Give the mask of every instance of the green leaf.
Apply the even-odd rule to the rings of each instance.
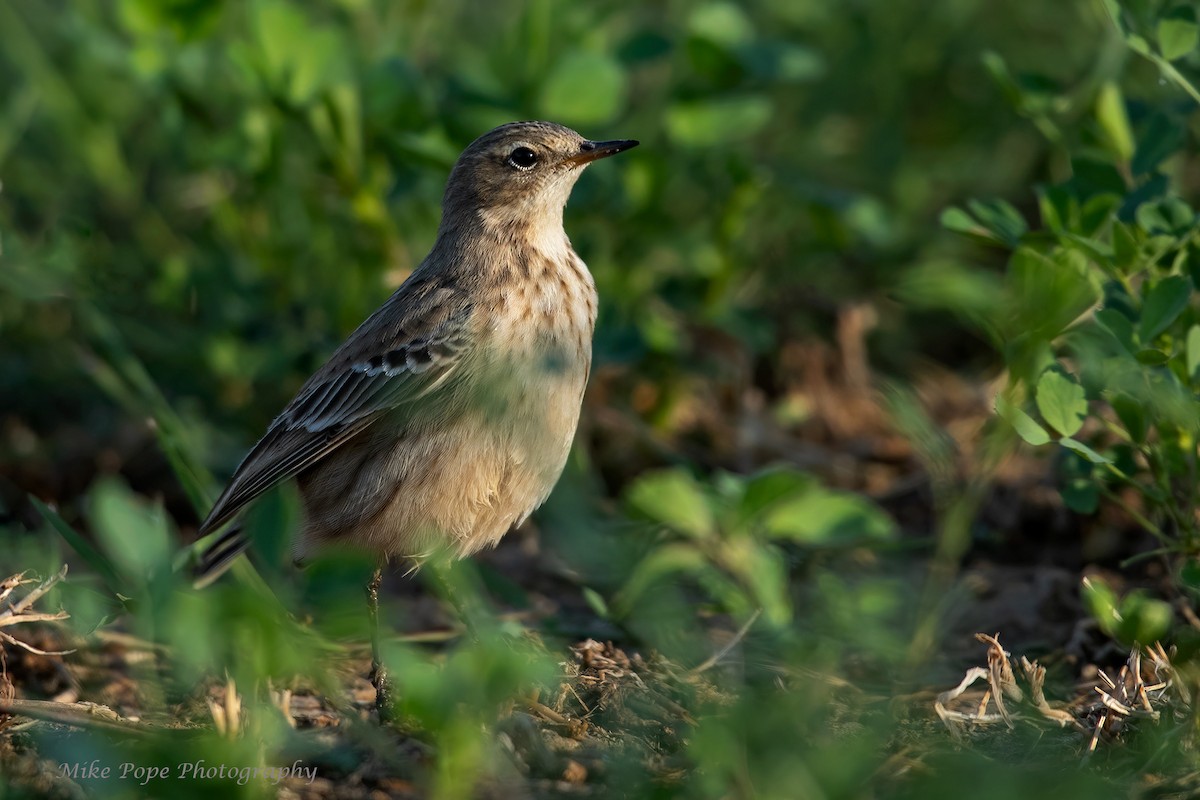
[[[1008,67],[1002,56],[993,51],[987,51],[982,54],[981,59],[983,65],[1006,99],[1014,107],[1019,108],[1021,104],[1021,90]]]
[[[1072,217],[1077,215],[1077,201],[1062,187],[1043,187],[1037,189],[1040,216],[1044,227],[1049,230],[1061,234],[1065,230],[1072,227]]]
[[[570,125],[592,125],[604,123],[614,118],[624,106],[627,92],[627,78],[624,68],[612,57],[599,53],[571,51],[553,67],[540,93],[539,111],[547,119],[559,120]]]
[[[608,605],[601,594],[593,589],[586,586],[582,588],[582,594],[589,607],[596,615],[603,619],[607,619],[611,616]]]
[[[692,476],[682,469],[670,469],[646,474],[638,478],[626,493],[626,503],[631,512],[688,536],[701,539],[713,536],[716,532],[715,520],[708,499],[701,486]]]
[[[1200,590],[1200,559],[1194,558],[1189,558],[1180,568],[1179,577],[1179,581],[1194,592]]]
[[[1001,199],[983,201],[971,199],[968,203],[968,208],[984,227],[993,233],[997,239],[1012,247],[1016,247],[1020,239],[1028,230],[1027,223],[1017,210],[1009,203]]]
[[[1078,477],[1070,480],[1061,490],[1061,495],[1066,506],[1077,513],[1084,514],[1092,514],[1097,510],[1099,502],[1099,490],[1094,480],[1088,478]]]
[[[1062,234],[1066,244],[1073,247],[1081,252],[1096,264],[1106,265],[1112,262],[1113,256],[1112,247],[1106,243],[1096,239],[1071,233]]]
[[[1082,582],[1082,597],[1084,605],[1103,631],[1110,636],[1114,636],[1120,621],[1120,616],[1117,610],[1117,598],[1115,592],[1100,577],[1090,576],[1084,578]]]
[[[111,591],[115,592],[123,586],[113,562],[73,528],[55,511],[47,506],[34,496],[29,495],[29,500],[42,517],[49,523],[90,567],[97,572]]]
[[[328,28],[312,28],[305,31],[301,40],[294,45],[302,52],[292,54],[289,90],[291,100],[298,105],[305,105],[316,100],[321,94],[337,86],[347,87],[353,92],[353,69],[347,55],[352,51],[338,31]]]
[[[1024,441],[1033,446],[1045,445],[1051,441],[1051,435],[1028,414],[1020,408],[1014,405],[1000,394],[996,398],[996,410],[999,416],[1010,424]]]
[[[1186,137],[1184,124],[1167,114],[1159,112],[1154,114],[1147,125],[1141,127],[1137,148],[1131,166],[1133,173],[1139,176],[1149,174],[1181,147]]]
[[[1039,411],[1048,424],[1063,436],[1070,437],[1080,430],[1087,415],[1088,405],[1084,389],[1073,377],[1058,369],[1051,369],[1044,372],[1039,379],[1036,388],[1036,403]]]
[[[940,224],[945,228],[951,231],[992,241],[998,241],[994,235],[975,220],[972,216],[962,209],[954,206],[944,209],[940,216]]]
[[[1192,52],[1200,41],[1200,29],[1197,25],[1194,9],[1182,6],[1172,10],[1157,22],[1157,37],[1160,50],[1164,58],[1170,61],[1178,59]]]
[[[790,469],[780,469],[763,472],[753,477],[746,484],[739,504],[738,515],[741,521],[748,521],[764,515],[786,500],[805,494],[818,488],[819,484],[812,476]]]
[[[1004,289],[1000,277],[993,272],[970,267],[951,261],[927,261],[904,271],[895,288],[898,298],[906,305],[917,308],[946,309],[957,315],[967,317],[985,326],[991,326],[993,317],[1003,301]]]
[[[1126,270],[1135,263],[1139,250],[1139,246],[1130,229],[1127,225],[1118,221],[1114,223],[1113,228],[1112,246],[1114,262],[1119,268]]]
[[[1077,252],[1066,250],[1055,254],[1053,258],[1048,257],[1030,247],[1022,246],[1015,251],[1009,263],[1008,281],[1010,285],[1014,334],[1049,339],[1059,336],[1062,330],[1093,306],[1100,299],[1100,291],[1094,281],[1086,258]]]
[[[733,574],[740,578],[739,584],[748,588],[753,598],[752,607],[762,608],[766,621],[774,625],[785,624],[792,617],[792,608],[789,596],[787,565],[776,548],[763,546],[759,543],[749,539],[742,539],[724,550],[724,560]],[[745,602],[726,600],[726,604],[735,614],[738,606],[746,606]]]
[[[789,42],[756,40],[737,47],[736,52],[740,60],[755,77],[777,84],[797,83],[815,80],[824,74],[826,67],[825,61],[817,50]]]
[[[838,546],[890,539],[896,534],[896,527],[892,519],[867,499],[855,494],[835,492],[823,489],[815,489],[802,497],[785,502],[766,515],[765,528],[768,536],[811,545]]]
[[[1080,208],[1079,225],[1079,234],[1086,237],[1095,238],[1099,236],[1102,229],[1107,229],[1114,215],[1122,206],[1124,199],[1123,193],[1104,192],[1088,199]],[[1109,248],[1102,245],[1102,249],[1108,253]]]
[[[291,96],[289,84],[292,72],[298,61],[303,59],[306,41],[310,28],[304,14],[282,2],[262,2],[251,6],[251,19],[259,47],[259,54],[264,75],[271,88]]]
[[[727,98],[701,101],[683,101],[672,104],[666,111],[666,130],[671,139],[685,146],[706,147],[721,145],[752,136],[766,126],[773,116],[773,105],[769,99],[758,95],[743,94]]]
[[[161,508],[148,506],[141,502],[124,485],[112,480],[102,480],[93,490],[91,497],[91,521],[97,538],[104,547],[106,553],[125,574],[137,580],[145,580],[153,572],[163,568],[170,569],[171,554],[165,516]]]
[[[1132,440],[1136,442],[1143,441],[1147,435],[1148,429],[1145,404],[1127,393],[1121,393],[1111,397],[1109,402],[1121,423]]]
[[[680,573],[696,577],[715,570],[698,549],[690,544],[678,543],[659,547],[637,563],[627,580],[613,599],[612,608],[615,616],[622,617],[627,615],[640,597],[651,587],[669,577]]]
[[[1125,107],[1125,103],[1119,88],[1115,83],[1110,81],[1103,85],[1098,94],[1096,104],[1096,116],[1104,135],[1106,145],[1118,162],[1127,163],[1133,156],[1135,144]]]
[[[1157,642],[1169,632],[1174,618],[1174,611],[1168,603],[1151,597],[1142,591],[1133,591],[1121,600],[1119,607],[1120,621],[1117,628],[1117,636],[1124,644],[1131,645],[1135,643],[1146,644]]]
[[[1069,437],[1065,437],[1059,440],[1059,444],[1081,456],[1090,462],[1096,464],[1107,464],[1112,463],[1112,459],[1102,455],[1086,445]]]
[[[1135,213],[1136,221],[1142,229],[1151,234],[1166,234],[1177,236],[1188,234],[1195,223],[1195,211],[1179,197],[1169,197],[1160,200],[1140,203]]]
[[[1167,363],[1171,358],[1170,354],[1154,348],[1146,348],[1138,351],[1135,355],[1136,360],[1140,363],[1147,366],[1161,366]]]
[[[1192,288],[1191,280],[1186,277],[1177,275],[1164,278],[1151,288],[1144,301],[1139,328],[1139,336],[1142,342],[1148,344],[1168,327],[1187,307],[1191,298]]]
[[[1186,362],[1187,378],[1189,382],[1195,382],[1200,375],[1200,331],[1200,325],[1193,325],[1188,331],[1186,339]]]
[[[1132,355],[1138,349],[1134,340],[1134,333],[1133,324],[1127,316],[1115,308],[1105,308],[1095,313],[1095,319],[1098,325],[1112,335],[1119,345]]]
[[[731,47],[752,42],[755,36],[753,22],[743,9],[733,2],[712,2],[696,7],[689,15],[686,24],[689,33],[726,47]]]

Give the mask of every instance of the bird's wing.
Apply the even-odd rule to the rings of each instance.
[[[452,380],[462,359],[471,307],[456,290],[405,285],[349,338],[322,369],[312,376],[244,459],[200,528],[201,535],[211,532],[238,514],[247,504],[272,487],[292,477],[321,460],[385,414],[412,403]]]

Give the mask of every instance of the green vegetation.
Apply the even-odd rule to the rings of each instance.
[[[286,783],[294,793],[448,797],[1162,797],[1196,792],[1196,606],[1200,599],[1200,347],[1197,125],[1200,29],[1193,6],[1160,0],[792,2],[595,3],[126,0],[56,4],[0,0],[0,576],[66,574],[35,607],[70,619],[0,625],[0,634],[65,656],[36,655],[5,639],[0,698],[102,702],[136,722],[26,725],[0,715],[0,798],[70,793],[50,762],[172,769],[76,781],[95,796],[275,795],[272,778],[180,777],[181,765],[315,766],[319,780]],[[185,564],[197,520],[248,446],[330,350],[406,276],[432,244],[443,182],[460,148],[495,123],[550,118],[596,138],[637,137],[644,146],[584,175],[567,211],[567,231],[595,274],[603,303],[582,432],[565,477],[534,525],[474,561],[388,578],[386,658],[397,680],[400,724],[384,734],[366,714],[365,560],[345,553],[296,572],[285,557],[297,506],[288,490],[268,496],[248,518],[257,557],[202,593],[191,590]],[[933,699],[983,659],[977,629],[1048,666],[1047,698],[1064,703],[1091,662],[1114,673],[1131,648],[1157,641],[1174,648],[1171,690],[1149,716],[1088,741],[1102,713],[1068,707],[1079,726],[1055,726],[1010,698],[1016,725],[943,727]],[[37,584],[13,585],[0,598],[10,604]]]

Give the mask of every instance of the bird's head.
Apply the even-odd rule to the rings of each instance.
[[[444,225],[450,220],[478,220],[489,226],[518,227],[561,222],[561,214],[575,181],[590,162],[633,148],[639,143],[633,140],[591,141],[570,129],[556,123],[531,121],[510,123],[494,129],[475,140],[460,156],[448,181],[443,205]]]

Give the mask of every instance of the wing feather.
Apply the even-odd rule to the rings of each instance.
[[[280,482],[293,477],[329,455],[382,416],[409,408],[415,414],[418,401],[453,379],[461,362],[471,307],[460,294],[444,287],[431,287],[417,282],[412,288],[406,283],[382,308],[369,318],[301,389],[242,462],[200,528],[203,536],[236,516],[250,502]]]

